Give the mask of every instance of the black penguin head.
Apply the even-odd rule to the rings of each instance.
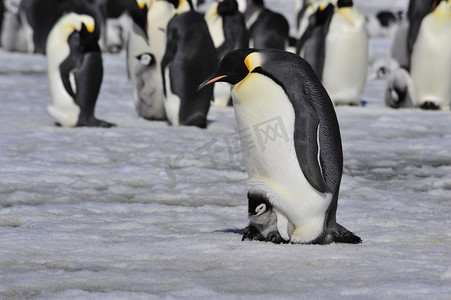
[[[353,0],[338,0],[337,2],[337,6],[338,8],[347,7],[352,7],[353,5]]]
[[[129,14],[135,24],[140,28],[141,28],[147,39],[147,17],[148,9],[147,4],[143,1],[135,1],[133,5],[129,8]]]
[[[224,0],[218,3],[217,11],[220,16],[233,15],[237,13],[238,11],[238,4],[236,0]]]
[[[150,66],[155,65],[155,58],[153,54],[149,53],[143,53],[141,54],[136,56],[136,58],[139,62],[140,63],[145,66]]]
[[[271,210],[272,210],[272,206],[267,199],[267,198],[260,194],[248,193],[248,210],[249,216],[259,216]]]
[[[247,76],[251,70],[247,59],[249,55],[254,52],[259,52],[255,49],[239,49],[232,51],[223,57],[218,68],[214,74],[212,75],[200,85],[198,89],[200,89],[212,83],[221,81],[229,83],[233,85],[237,84]]]

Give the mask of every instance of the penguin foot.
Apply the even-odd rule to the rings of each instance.
[[[336,224],[336,227],[330,230],[329,234],[332,236],[332,241],[336,243],[341,243],[358,244],[362,243],[362,239],[351,232],[344,227],[339,224]]]
[[[427,101],[423,103],[420,106],[421,109],[428,110],[440,110],[440,106],[431,101]]]
[[[108,128],[115,127],[118,125],[106,121],[94,118],[93,118],[88,121],[85,122],[81,121],[78,122],[77,127],[85,127],[83,126],[90,127],[95,127]]]
[[[247,240],[252,240],[265,241],[265,237],[253,226],[248,226],[244,228],[243,233],[242,241]]]
[[[274,231],[272,232],[271,232],[267,235],[265,240],[268,242],[271,242],[276,244],[285,243],[285,241],[281,236],[278,231]]]

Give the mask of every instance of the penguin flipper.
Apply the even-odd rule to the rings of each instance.
[[[68,39],[68,43],[70,50],[70,54],[61,64],[59,69],[62,82],[65,89],[69,95],[73,98],[75,98],[76,89],[72,85],[70,77],[74,70],[78,68],[82,64],[83,56],[79,49],[80,45],[80,40],[81,38],[79,32],[73,32]]]
[[[168,66],[173,60],[176,54],[177,50],[177,42],[178,38],[177,35],[176,28],[172,27],[170,27],[170,22],[167,27],[167,36],[166,49],[163,57],[161,63],[161,69],[163,81],[164,94],[167,95],[165,78],[164,73],[165,75],[165,70]]]

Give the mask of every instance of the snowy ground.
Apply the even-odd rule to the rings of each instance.
[[[451,115],[449,111],[427,112],[416,109],[394,110],[383,106],[384,81],[369,81],[364,96],[366,107],[337,107],[345,156],[343,179],[337,216],[339,222],[363,238],[362,245],[279,245],[241,240],[240,231],[247,225],[246,174],[237,140],[233,109],[212,107],[209,118],[212,122],[207,130],[192,128],[172,128],[161,122],[148,122],[137,118],[133,108],[131,87],[125,76],[125,55],[105,55],[105,77],[97,107],[97,117],[119,124],[113,129],[76,128],[68,129],[55,127],[45,108],[50,101],[44,57],[7,53],[0,51],[0,298],[40,298],[44,299],[85,298],[146,299],[150,298],[259,299],[451,299],[451,203]],[[386,39],[374,39],[372,43],[374,56],[384,57],[391,42]]]

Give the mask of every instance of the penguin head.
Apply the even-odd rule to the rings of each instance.
[[[155,58],[153,54],[149,53],[143,53],[141,54],[136,56],[136,58],[139,62],[140,63],[145,66],[151,66],[155,64]]]
[[[261,66],[261,57],[257,49],[240,49],[232,51],[223,57],[218,68],[214,74],[212,75],[200,85],[198,89],[200,89],[206,86],[215,82],[226,82],[235,85],[241,81],[251,72],[257,67]]]
[[[129,12],[130,16],[135,24],[140,28],[141,28],[144,33],[146,38],[147,38],[147,26],[148,28],[147,20],[147,16],[149,8],[151,4],[151,2],[147,0],[136,0],[136,2],[132,8],[130,8]]]
[[[219,3],[217,7],[217,12],[220,16],[233,15],[237,13],[238,11],[238,2],[235,0],[224,0],[220,2]]]
[[[259,216],[267,212],[273,211],[272,210],[272,206],[269,202],[266,197],[260,194],[248,193],[248,211],[249,217],[255,216]]]
[[[338,8],[347,7],[352,7],[353,5],[353,0],[338,0],[337,2],[337,6]]]

